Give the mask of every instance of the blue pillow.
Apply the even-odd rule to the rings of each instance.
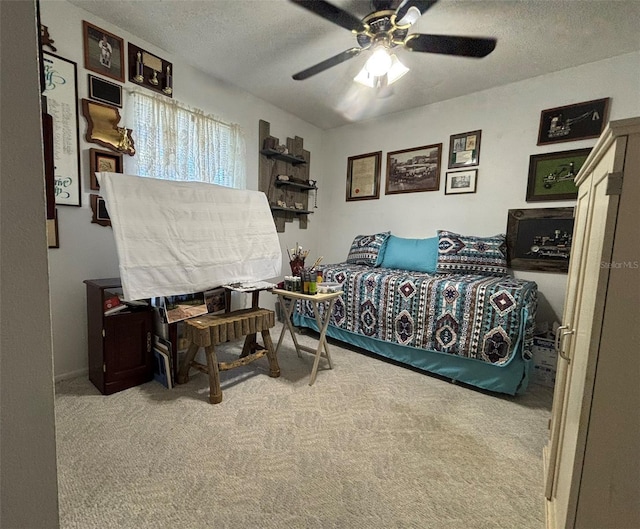
[[[402,238],[390,235],[388,239],[382,261],[381,266],[385,268],[391,268],[430,273],[435,273],[437,265],[438,255],[438,237],[434,237],[425,239],[410,239]]]

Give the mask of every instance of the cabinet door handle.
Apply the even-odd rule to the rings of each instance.
[[[151,350],[151,332],[147,332],[147,352],[150,352]]]
[[[559,351],[560,345],[560,341],[561,331],[565,329],[568,329],[568,325],[562,325],[557,328],[555,334],[554,347],[557,353]]]
[[[571,362],[571,358],[567,355],[565,353],[563,349],[564,343],[564,336],[571,335],[575,334],[575,330],[566,330],[562,330],[562,332],[558,332],[564,327],[566,329],[569,327],[567,326],[563,326],[559,327],[556,333],[556,341],[558,345],[556,348],[556,350],[560,357],[567,361],[569,363]]]

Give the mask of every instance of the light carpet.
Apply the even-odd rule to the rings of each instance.
[[[56,415],[61,528],[127,528],[299,528],[544,529],[541,451],[546,440],[553,390],[532,384],[525,396],[511,397],[475,390],[344,348],[331,340],[333,371],[322,360],[315,385],[307,386],[314,356],[297,357],[289,336],[278,355],[282,376],[270,379],[266,358],[239,369],[221,373],[223,403],[208,404],[208,376],[197,372],[188,383],[169,391],[155,381],[105,397],[84,377],[56,384]],[[227,343],[219,360],[238,358]],[[314,346],[316,334],[300,336],[303,344]],[[280,327],[278,323],[271,336],[277,338]]]

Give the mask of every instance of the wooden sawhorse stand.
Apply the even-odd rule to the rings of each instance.
[[[269,362],[270,371],[269,376],[276,378],[280,376],[280,370],[270,334],[269,329],[275,325],[275,313],[270,310],[259,308],[251,308],[218,315],[207,315],[194,318],[185,321],[185,331],[189,346],[179,371],[177,381],[181,384],[188,382],[190,366],[209,374],[210,384],[210,403],[214,404],[222,402],[219,372],[246,365],[266,355]],[[231,362],[218,362],[215,350],[215,345],[238,339],[246,335],[242,352],[238,360]],[[205,347],[207,362],[206,366],[193,360],[200,347]],[[256,332],[262,333],[264,347],[259,346],[256,341]]]

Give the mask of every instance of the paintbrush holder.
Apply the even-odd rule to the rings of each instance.
[[[304,258],[296,258],[290,261],[290,263],[291,271],[294,276],[300,276],[301,272],[304,268],[305,261]]]

